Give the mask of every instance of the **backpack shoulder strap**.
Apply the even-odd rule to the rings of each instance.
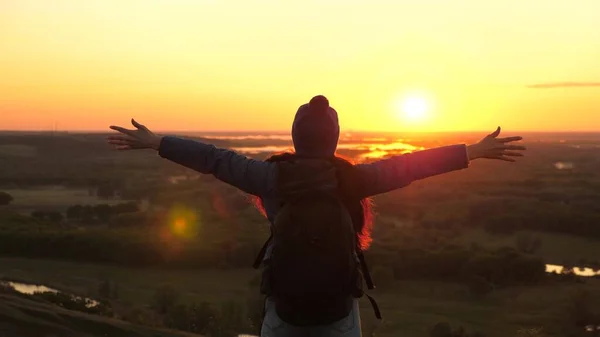
[[[271,229],[271,233],[270,235],[262,247],[257,256],[253,265],[253,269],[258,269],[261,265],[266,254],[266,250],[267,250],[273,238],[273,234]]]
[[[365,260],[363,252],[361,250],[357,250],[357,256],[359,260],[363,274],[365,281],[367,285],[368,289],[372,290],[375,289],[374,282],[373,284],[372,278],[368,269],[368,267]]]
[[[376,289],[373,282],[365,260],[363,252],[358,248],[357,255],[362,271],[364,279],[368,289],[371,290]],[[374,311],[374,313],[377,319],[381,320],[382,318],[381,312],[379,307],[375,299],[368,294],[362,292],[368,299]]]
[[[367,294],[365,294],[370,302],[373,308],[376,318],[380,320],[382,319],[382,317],[379,306],[378,305],[374,298]]]

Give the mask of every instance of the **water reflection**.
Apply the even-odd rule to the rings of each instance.
[[[265,135],[247,135],[237,136],[229,135],[225,136],[205,134],[198,135],[208,139],[229,140],[292,140],[291,135],[279,135],[275,134]]]
[[[390,155],[411,152],[424,149],[424,147],[416,146],[410,144],[399,142],[394,142],[392,143],[342,143],[338,144],[338,149],[341,150],[367,151],[368,152],[359,156],[362,158],[381,158]],[[288,151],[292,150],[292,147],[288,146],[271,146],[243,147],[233,147],[232,150],[239,152],[248,154],[269,153],[274,153]]]
[[[568,169],[572,169],[574,168],[574,164],[571,162],[556,162],[554,165],[556,169],[561,170]]]
[[[277,153],[286,151],[290,151],[292,148],[289,146],[258,146],[256,147],[236,147],[230,148],[234,151],[248,154],[269,153]]]
[[[363,138],[363,141],[371,141],[369,142],[377,141],[384,142],[388,140],[387,138],[379,137],[366,137],[368,138]]]
[[[596,276],[600,276],[600,270],[595,270],[591,268],[583,268],[577,267],[570,269],[560,265],[546,264],[546,272],[550,273],[563,274],[567,274],[572,273],[578,276],[591,277]]]
[[[47,286],[40,285],[28,284],[12,282],[4,282],[4,284],[9,286],[10,287],[11,287],[18,292],[24,294],[32,295],[36,292],[47,292],[58,293],[58,290],[46,287]]]
[[[252,134],[230,133],[220,133],[200,132],[202,133],[194,132],[184,132],[182,135],[193,137],[199,137],[207,139],[234,141],[241,141],[250,140],[259,141],[264,140],[291,141],[292,139],[290,131],[281,133],[277,132],[272,133]],[[339,139],[341,141],[348,141],[362,139],[351,133],[341,133]],[[365,136],[361,141],[388,141],[392,138],[381,137],[376,135],[374,136]]]
[[[36,293],[54,293],[56,294],[60,292],[59,290],[47,287],[43,285],[30,284],[17,282],[7,281],[0,281],[0,285],[2,285],[10,287],[21,294],[32,295]],[[86,307],[90,308],[96,306],[100,303],[96,301],[89,298],[85,298],[86,303]],[[70,295],[76,299],[81,299],[81,297]]]
[[[382,158],[388,155],[389,153],[389,152],[379,150],[381,151],[373,151],[360,155],[360,158],[369,159],[373,159]]]

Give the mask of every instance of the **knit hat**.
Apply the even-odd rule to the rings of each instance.
[[[330,157],[334,156],[336,150],[339,137],[339,126],[337,112],[329,106],[329,102],[326,97],[319,95],[312,98],[309,103],[300,106],[295,116],[292,128],[292,138],[296,154],[303,157]]]

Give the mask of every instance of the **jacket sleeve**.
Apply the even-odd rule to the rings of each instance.
[[[414,181],[449,172],[466,168],[469,166],[469,161],[466,144],[458,144],[430,149],[392,157],[371,163],[356,165],[358,177],[359,191],[361,191],[362,197],[367,197],[391,191],[409,185]]]
[[[197,141],[169,136],[162,138],[158,153],[161,157],[204,174],[211,174],[220,180],[250,194],[258,196],[268,196],[274,193],[275,176],[275,164],[263,161],[254,160],[227,149],[218,148],[213,145]]]

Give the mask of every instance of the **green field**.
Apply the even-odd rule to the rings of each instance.
[[[427,336],[428,329],[438,322],[448,322],[465,327],[469,331],[478,331],[489,337],[499,337],[514,336],[519,329],[543,327],[547,336],[564,336],[564,326],[568,324],[568,309],[575,291],[583,289],[591,291],[592,301],[600,301],[600,280],[589,280],[585,284],[560,283],[534,287],[520,287],[497,290],[483,298],[473,299],[462,285],[427,281],[401,281],[393,282],[373,292],[380,305],[385,317],[381,324],[375,320],[368,301],[361,299],[364,332],[374,328],[377,336],[396,336],[400,332],[408,336]],[[56,261],[3,258],[0,262],[1,277],[23,281],[39,283],[58,289],[83,295],[93,295],[103,277],[108,276],[119,285],[120,301],[134,305],[144,306],[149,304],[157,287],[163,284],[169,284],[180,290],[184,301],[200,301],[219,302],[229,300],[245,301],[255,297],[257,289],[247,284],[257,273],[253,270],[236,270],[230,271],[210,270],[188,271],[169,271],[153,269],[134,269]]]
[[[536,254],[544,259],[545,262],[549,264],[566,265],[574,267],[579,265],[583,262],[592,263],[597,265],[600,260],[600,246],[597,239],[562,234],[548,233],[536,231],[520,231],[510,235],[492,235],[480,229],[463,232],[457,241],[466,244],[471,244],[475,243],[490,247],[516,246],[516,240],[521,235],[529,235],[540,239],[542,243]],[[600,265],[595,267],[600,269]]]
[[[19,297],[0,294],[0,336],[39,337],[89,337],[100,336],[123,337],[190,337],[199,335],[175,331],[151,328],[127,323],[119,320],[100,317],[92,315],[88,315],[60,308],[56,306],[37,302]]]
[[[10,294],[0,293],[0,337],[9,336],[180,336],[157,328],[174,327],[172,319],[180,314],[181,306],[162,313],[153,307],[158,290],[167,285],[177,291],[179,304],[191,307],[202,302],[216,306],[231,302],[246,310],[245,315],[253,315],[247,304],[258,299],[257,271],[248,268],[267,235],[267,222],[243,194],[207,175],[175,184],[167,178],[191,174],[190,170],[161,159],[150,151],[115,153],[107,147],[101,134],[0,134],[0,192],[7,192],[15,199],[8,205],[0,206],[0,278],[48,286],[64,292],[97,299],[104,281],[118,286],[118,296],[108,299],[115,317],[94,316]],[[517,164],[477,161],[468,169],[418,181],[402,189],[374,197],[377,219],[373,234],[373,246],[366,256],[379,288],[372,293],[380,304],[385,320],[377,323],[367,299],[361,300],[364,337],[430,337],[429,330],[438,323],[448,322],[455,329],[462,326],[470,335],[438,335],[434,337],[563,337],[592,336],[583,330],[586,324],[600,324],[600,278],[551,277],[543,272],[544,264],[600,268],[600,161],[600,147],[579,144],[600,144],[600,139],[564,141],[563,136],[531,136],[526,157]],[[139,211],[120,211],[110,208],[126,200],[97,198],[92,191],[107,188],[138,203]],[[223,147],[267,146],[272,144],[261,140],[244,141],[220,139],[210,141]],[[463,136],[434,137],[413,145],[437,146],[462,140]],[[126,322],[131,313],[144,313],[143,327]],[[182,219],[191,231],[174,234],[174,221]],[[524,237],[540,241],[532,250],[522,244]],[[85,205],[85,213],[67,215],[67,209]],[[59,217],[33,216],[34,211],[61,213]],[[536,336],[518,332],[523,329],[543,329]],[[235,327],[241,333],[255,333],[252,329]],[[569,163],[570,169],[555,165],[557,161]],[[212,337],[229,337],[214,332]]]
[[[112,200],[104,200],[90,193],[87,189],[69,188],[62,186],[47,186],[43,187],[22,189],[4,189],[3,191],[12,195],[15,200],[11,203],[11,207],[22,212],[30,212],[36,210],[58,210],[63,211],[68,207],[75,204],[85,204],[89,205],[106,204],[113,204],[124,201],[118,199]]]
[[[234,300],[247,295],[255,289],[250,289],[249,282],[258,273],[251,269],[221,270],[223,271],[209,270],[190,271],[141,268],[122,268],[106,265],[84,264],[60,261],[7,258],[0,258],[0,278],[14,279],[29,282],[40,283],[56,289],[84,296],[96,297],[98,287],[103,280],[107,278],[119,284],[119,296],[122,301],[143,304],[150,304],[153,293],[160,285],[171,284],[184,291],[184,298],[190,301],[201,301],[218,302],[228,300]]]

